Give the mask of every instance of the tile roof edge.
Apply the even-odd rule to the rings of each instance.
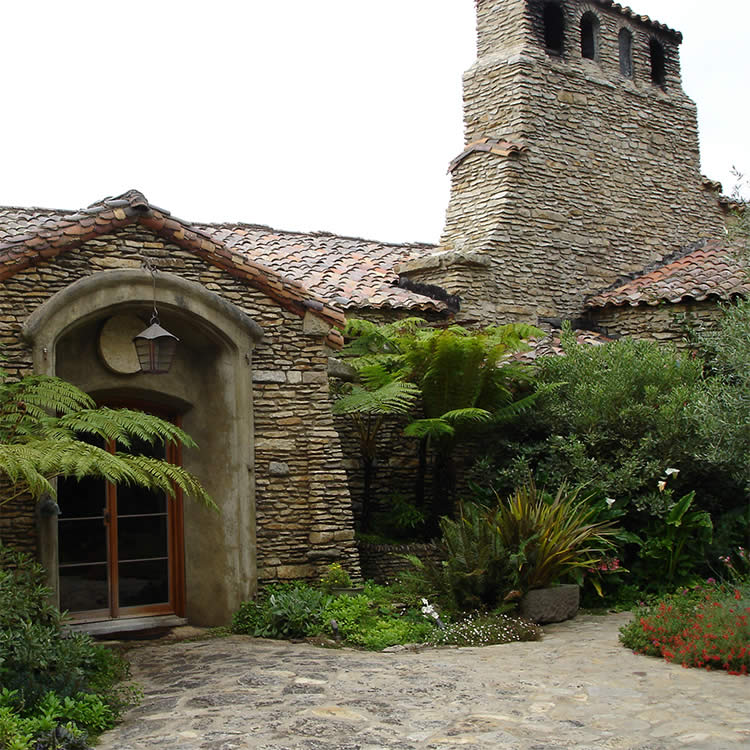
[[[30,233],[22,232],[17,239],[0,243],[0,261],[6,253],[11,262],[0,266],[0,280],[4,280],[29,267],[75,248],[89,239],[137,224],[197,254],[208,262],[221,267],[267,295],[282,307],[302,317],[309,311],[329,324],[331,328],[326,338],[331,346],[338,347],[344,342],[337,328],[345,325],[345,312],[308,290],[304,286],[261,264],[238,255],[197,226],[173,216],[168,212],[151,205],[140,191],[131,190],[120,196],[106,198],[83,209],[62,215],[52,226],[41,227]],[[90,217],[101,217],[108,214],[103,222],[87,226],[88,231],[70,235],[64,230]],[[27,245],[32,240],[38,241],[31,246],[31,251],[14,260],[13,249]],[[271,284],[263,283],[259,277],[277,280],[279,291]],[[258,277],[246,272],[243,268],[258,270]],[[53,250],[48,256],[44,250]],[[178,233],[174,231],[176,224],[179,228]],[[71,222],[73,216],[80,217]]]
[[[369,243],[390,247],[418,247],[428,249],[438,248],[439,244],[418,241],[396,242],[386,241],[336,233],[325,230],[313,230],[309,231],[281,229],[268,225],[240,222],[196,222],[192,226],[205,227],[215,229],[249,229],[264,230],[274,233],[297,236],[310,237],[330,237],[338,239]]]
[[[724,295],[710,290],[704,295],[697,295],[686,292],[678,298],[670,297],[666,293],[659,296],[635,300],[629,299],[619,299],[611,296],[607,296],[630,283],[664,268],[701,250],[712,253],[731,252],[733,248],[732,242],[727,241],[722,243],[718,240],[712,239],[702,239],[688,246],[681,248],[666,256],[662,261],[658,261],[646,267],[641,271],[619,279],[608,287],[584,298],[584,307],[590,309],[596,308],[629,306],[636,307],[643,305],[654,306],[664,303],[675,304],[685,300],[704,301],[712,297],[719,299],[730,299],[737,296],[742,296],[741,285],[728,291]],[[645,287],[650,286],[646,282]]]
[[[628,6],[622,5],[612,0],[594,0],[595,3],[601,7],[610,8],[614,11],[648,28],[654,29],[668,36],[672,37],[680,44],[683,40],[683,34],[679,31],[661,22],[646,15],[637,13]]]
[[[702,238],[689,245],[680,247],[664,256],[662,259],[655,261],[638,270],[631,273],[620,276],[608,286],[596,292],[586,296],[584,300],[584,306],[589,306],[588,301],[597,297],[602,296],[621,287],[628,283],[646,275],[688,255],[691,253],[704,248],[707,244],[716,242],[716,240]]]

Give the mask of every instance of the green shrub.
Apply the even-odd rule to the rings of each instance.
[[[620,639],[624,646],[644,655],[659,656],[687,667],[702,667],[708,669],[723,669],[732,674],[747,675],[750,669],[750,580],[741,583],[707,584],[664,597],[652,605],[636,610],[634,620],[620,629]]]
[[[331,597],[319,590],[302,583],[297,582],[290,584],[278,584],[269,586],[256,600],[243,602],[233,617],[232,624],[232,632],[270,638],[299,638],[317,634],[323,631],[324,624],[322,618],[323,612]]]
[[[326,572],[321,578],[320,585],[323,590],[330,593],[332,589],[339,588],[349,588],[353,585],[350,576],[342,567],[339,563],[332,563],[327,567]]]
[[[541,395],[534,410],[496,436],[492,453],[474,467],[472,480],[485,500],[491,500],[493,490],[504,495],[532,472],[540,483],[556,487],[565,481],[574,486],[585,486],[585,492],[600,503],[609,498],[621,514],[621,525],[632,537],[620,551],[623,565],[632,572],[629,581],[640,588],[663,591],[678,581],[709,574],[707,560],[738,544],[746,544],[750,523],[747,488],[750,484],[748,413],[749,368],[737,363],[750,363],[748,336],[738,336],[736,327],[729,326],[728,332],[712,345],[726,353],[719,364],[715,354],[710,374],[701,359],[653,342],[625,339],[602,346],[578,345],[570,334],[563,334],[564,356],[537,358],[535,365]],[[671,581],[662,573],[670,542],[669,513],[689,492],[696,492],[690,512],[709,512],[716,532],[712,547],[697,526]],[[658,489],[668,468],[678,469],[665,492]],[[742,318],[745,331],[750,330],[750,306]],[[648,544],[642,555],[639,541]],[[542,390],[558,383],[554,390]]]
[[[61,724],[45,717],[32,717],[24,718],[18,712],[7,706],[0,705],[0,747],[4,750],[90,750],[87,733],[76,727],[74,723]]]
[[[3,687],[0,697],[2,713],[0,735],[9,747],[23,747],[30,736],[39,747],[85,747],[85,730],[96,734],[114,725],[123,709],[137,700],[137,690],[118,685],[128,674],[128,665],[119,655],[93,642],[89,636],[82,634],[66,634],[62,628],[63,618],[59,611],[49,604],[49,591],[44,585],[44,575],[42,567],[26,555],[0,545],[0,683]]]

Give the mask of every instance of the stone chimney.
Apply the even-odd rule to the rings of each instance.
[[[700,176],[696,107],[682,90],[679,60],[680,33],[608,0],[477,0],[478,58],[464,76],[464,116],[466,149],[451,163],[452,191],[439,253],[401,268],[404,275],[422,282],[437,284],[462,298],[462,316],[492,322],[578,317],[585,297],[700,237],[716,235],[723,230],[723,216],[714,193],[705,189]]]

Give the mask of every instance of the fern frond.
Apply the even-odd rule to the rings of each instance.
[[[446,421],[440,418],[433,418],[431,419],[422,419],[416,420],[408,425],[404,430],[404,435],[420,439],[429,438],[438,439],[444,437],[452,437],[455,433],[455,429]]]
[[[151,414],[133,410],[103,408],[84,410],[61,417],[57,422],[60,427],[71,430],[72,432],[98,436],[107,440],[113,440],[126,447],[131,446],[133,437],[149,443],[160,442],[169,442],[180,443],[188,447],[196,447],[195,443],[189,435],[172,423]]]
[[[373,392],[355,385],[350,394],[334,402],[332,409],[335,414],[352,414],[356,413],[373,414],[403,414],[408,412],[413,405],[419,393],[418,389],[413,384],[394,381],[382,386]]]
[[[55,495],[55,491],[49,480],[56,477],[66,477],[78,479],[85,477],[97,477],[115,484],[134,484],[174,496],[175,486],[180,487],[184,492],[208,507],[216,508],[215,504],[198,480],[191,474],[182,468],[152,457],[120,453],[112,454],[97,446],[74,440],[39,440],[32,443],[20,444],[0,444],[0,476],[4,475],[13,486],[24,485],[35,498],[45,494]]]

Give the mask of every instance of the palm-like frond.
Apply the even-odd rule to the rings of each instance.
[[[34,498],[46,494],[55,495],[55,489],[50,480],[59,477],[81,478],[86,477],[97,477],[116,484],[133,484],[174,495],[176,487],[208,507],[216,508],[210,496],[194,476],[182,468],[152,457],[125,453],[110,453],[102,448],[73,439],[63,440],[39,440],[18,444],[0,444],[0,477],[6,477],[12,486],[27,489]]]
[[[151,443],[156,441],[180,443],[188,447],[196,447],[195,443],[189,435],[175,425],[154,415],[129,409],[114,409],[103,407],[96,409],[89,409],[66,415],[56,420],[58,426],[68,429],[72,432],[98,436],[106,440],[113,440],[128,448],[134,438]]]
[[[354,385],[350,393],[334,402],[332,409],[335,414],[352,414],[356,413],[373,414],[403,414],[408,412],[413,405],[419,393],[417,387],[412,384],[398,381],[392,381],[381,386],[373,391]]]
[[[453,424],[471,422],[487,422],[492,418],[492,414],[484,409],[474,408],[462,408],[446,412],[439,418]]]
[[[180,428],[153,415],[126,409],[97,408],[90,396],[66,381],[48,376],[27,376],[16,382],[8,382],[4,372],[0,370],[0,466],[0,478],[11,484],[10,495],[0,499],[0,504],[19,494],[28,493],[35,498],[56,493],[51,480],[57,477],[99,477],[113,483],[136,484],[173,495],[177,487],[207,506],[216,507],[198,480],[188,472],[163,460],[126,453],[112,453],[85,440],[95,437],[128,448],[136,441],[183,444],[195,448],[195,442]]]
[[[455,433],[455,429],[446,421],[439,418],[433,419],[419,419],[412,422],[405,428],[404,434],[409,437],[414,437],[420,439],[428,438],[435,439],[439,439],[443,437],[452,437]]]

